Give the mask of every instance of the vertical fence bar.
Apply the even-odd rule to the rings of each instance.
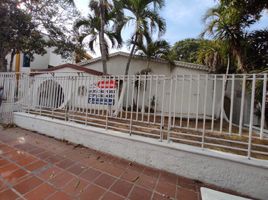
[[[239,127],[239,135],[242,136],[243,123],[244,109],[245,94],[246,86],[246,75],[243,75],[242,87],[241,102],[240,114]]]
[[[254,110],[255,94],[256,79],[256,75],[255,74],[253,75],[252,86],[251,100],[250,115],[250,123],[249,130],[248,147],[248,158],[249,160],[251,156],[252,140],[253,124]]]
[[[176,111],[177,97],[177,87],[178,81],[178,77],[176,74],[175,79],[176,77],[175,84],[175,92],[174,96],[175,98],[173,104],[173,127],[175,127],[176,117]]]
[[[123,88],[123,85],[125,81],[125,76],[119,76],[119,81],[118,79],[119,85],[121,82],[121,88]],[[121,120],[123,116],[123,108],[125,97],[125,96],[124,94],[122,102],[120,108],[121,106],[120,111],[121,109],[120,115]]]
[[[200,94],[200,74],[198,74],[197,87],[197,99],[196,114],[196,122],[195,129],[197,130],[198,129],[199,117],[199,108]]]
[[[230,135],[232,134],[232,130],[233,114],[234,98],[234,88],[235,80],[235,76],[233,73],[232,78],[231,93],[231,102],[230,109],[229,124],[229,133]]]
[[[181,101],[180,116],[180,127],[182,127],[183,117],[183,106],[184,100],[183,102],[184,98],[184,94],[185,80],[185,75],[183,75],[182,84],[182,94],[180,95]]]
[[[163,82],[162,98],[161,114],[161,118],[160,129],[160,140],[162,143],[163,139],[163,131],[165,120],[164,112],[164,108],[165,92],[165,85],[166,81],[165,76]]]
[[[147,84],[147,75],[144,76],[143,90],[143,94],[142,97],[143,95],[142,102],[142,108],[141,113],[142,111],[142,117],[141,121],[144,122],[144,118],[145,108],[145,99]]]
[[[173,94],[172,96],[173,86],[173,78],[171,78],[170,81],[170,87],[169,102],[169,106],[168,110],[169,108],[168,123],[168,128],[167,141],[170,142],[170,136],[171,126],[171,122],[172,114],[171,116],[172,110],[171,112],[172,106],[172,100]]]
[[[264,126],[265,122],[265,107],[266,101],[267,85],[267,74],[264,74],[263,77],[263,86],[262,101],[261,119],[260,135],[260,139],[263,139]]]
[[[154,123],[156,123],[156,114],[157,110],[158,96],[158,84],[159,76],[157,76],[156,79],[156,93],[155,98],[154,113]]]
[[[148,104],[148,115],[147,119],[148,123],[150,122],[151,108],[151,99],[152,87],[152,83],[153,79],[151,74],[150,76],[150,87],[149,91]]]
[[[130,116],[131,114],[130,119],[130,128],[129,133],[131,137],[132,133],[132,129],[133,115],[133,108],[134,104],[133,106],[134,102],[134,94],[136,77],[134,74],[132,84],[133,84],[132,87],[132,95],[131,99],[132,97],[131,104],[131,111]]]
[[[129,96],[130,90],[129,92],[130,86],[130,76],[125,77],[127,78],[127,80],[125,84],[127,84],[127,86],[126,87],[128,88],[126,88],[127,92],[126,96],[127,94],[126,101],[126,108],[125,115],[125,119],[128,119],[128,112],[129,106],[128,108],[129,102],[129,98],[130,94]]]
[[[190,84],[189,89],[188,93],[189,91],[188,99],[189,103],[188,101],[188,106],[187,121],[187,128],[189,128],[190,122],[190,111],[191,105],[192,101],[191,103],[192,99],[192,83],[193,75],[190,75]]]
[[[222,75],[222,89],[221,104],[221,108],[220,123],[220,131],[222,134],[223,128],[223,119],[224,109],[224,105],[225,89],[225,84],[226,80],[225,82],[226,76],[224,75]]]
[[[214,131],[214,125],[215,115],[214,117],[215,113],[215,109],[216,99],[216,95],[217,89],[216,91],[217,85],[217,75],[214,75],[214,82],[213,97],[212,110],[212,114],[211,127],[211,131]]]
[[[137,93],[136,108],[136,121],[138,121],[139,115],[139,105],[140,95],[141,81],[141,75],[139,75],[138,78],[138,84]]]
[[[207,98],[208,86],[207,88],[208,82],[208,74],[206,75],[205,84],[205,89],[204,102],[203,121],[203,125],[202,140],[202,149],[204,149],[205,138],[206,126],[206,116],[207,102],[206,103]]]

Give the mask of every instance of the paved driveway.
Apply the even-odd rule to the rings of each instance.
[[[156,200],[161,199],[200,200],[200,195],[199,188],[205,184],[162,171],[147,167],[105,154],[77,145],[71,144],[65,141],[61,141],[18,128],[12,128],[0,131],[0,199],[8,200],[9,199],[42,199],[57,200],[78,199],[95,200],[100,199],[105,200],[128,199],[135,200],[152,199]]]

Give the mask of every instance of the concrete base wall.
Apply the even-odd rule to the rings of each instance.
[[[70,122],[22,113],[15,113],[14,118],[14,122],[20,127],[31,130],[60,139],[64,139],[94,149],[127,159],[149,166],[190,178],[195,179],[212,184],[239,192],[256,198],[265,200],[268,199],[268,162],[259,160],[249,160],[243,157],[239,156],[216,152],[208,150],[203,150],[185,145],[162,142],[150,138],[146,138],[138,136],[129,136],[123,133],[86,126]]]

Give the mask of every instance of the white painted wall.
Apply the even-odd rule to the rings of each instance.
[[[30,64],[30,68],[26,67],[23,67],[23,53],[20,54],[20,72],[28,72],[32,69],[34,70],[47,69],[49,64],[50,65],[53,66],[57,66],[63,64],[70,63],[74,63],[74,59],[72,58],[65,59],[60,56],[62,55],[58,55],[53,52],[56,49],[53,47],[49,48],[46,48],[47,53],[43,55],[40,55],[34,54],[34,59]],[[8,70],[9,68],[10,58],[10,54],[6,57],[8,64]],[[14,58],[12,70],[13,71],[15,71],[15,62],[16,64],[15,57]]]
[[[199,148],[174,143],[160,142],[154,139],[138,136],[130,136],[126,134],[109,130],[107,131],[97,128],[82,125],[71,122],[67,122],[55,119],[23,113],[15,113],[14,122],[20,127],[31,130],[60,139],[64,139],[74,143],[81,144],[90,148],[114,155],[152,167],[180,175],[189,178],[198,180],[242,193],[263,200],[267,200],[268,196],[268,162],[254,159],[249,160],[245,157],[219,152],[207,150],[202,150]]]
[[[178,81],[176,91],[177,89],[177,99],[174,98],[175,88],[175,82],[173,82],[172,97],[172,109],[178,117],[181,112],[186,116],[188,113],[188,107],[191,115],[195,117],[195,115],[197,108],[197,90],[198,82],[193,82],[192,88],[192,92],[193,93],[189,94],[190,86],[190,81],[186,82],[184,86],[184,91],[182,91],[182,85],[180,81]],[[168,103],[170,96],[170,90],[171,86],[169,81],[166,81],[163,93],[163,80],[159,80],[158,82],[155,80],[152,85],[152,91],[150,100],[148,94],[149,90],[149,86],[145,93],[147,94],[145,98],[145,103],[148,108],[153,96],[156,98],[157,111],[159,114],[162,110],[162,103],[164,99],[164,113],[168,113],[169,109],[169,105]],[[167,76],[186,75],[201,75],[208,74],[208,71],[199,70],[176,66],[172,71],[169,64],[152,61],[150,64],[152,71],[151,75],[163,75]],[[107,64],[108,74],[117,76],[124,75],[125,69],[126,64],[128,59],[126,56],[119,55],[109,58]],[[133,58],[130,66],[129,75],[134,75],[143,70],[147,68],[147,61],[142,59],[137,58]],[[206,99],[207,105],[206,111],[206,115],[211,116],[212,114],[212,109],[213,85],[211,79],[208,83],[208,90]],[[198,112],[201,116],[204,112],[205,88],[205,81],[202,77],[200,83],[199,107]],[[93,70],[102,71],[102,61],[97,61],[83,66]],[[218,104],[219,97],[217,94],[217,103],[215,115],[219,116],[220,108]],[[143,90],[142,88],[139,100],[139,105],[142,105],[143,99]],[[131,105],[131,97],[126,103],[126,97],[124,101],[124,106]],[[129,89],[129,94],[132,95],[132,85]],[[217,88],[217,92],[221,90],[220,84]],[[157,96],[156,93],[156,87],[158,87],[157,92]],[[134,93],[136,96],[136,89]],[[182,102],[184,104],[181,106]]]

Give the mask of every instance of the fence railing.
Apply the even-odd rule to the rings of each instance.
[[[83,72],[79,73],[69,72],[71,73],[14,74],[10,73],[0,74],[0,86],[4,86],[5,98],[0,110],[2,116],[12,115],[13,110],[51,117],[104,128],[122,131],[131,135],[136,134],[156,138],[162,141],[175,142],[230,152],[252,157],[267,159],[268,155],[267,127],[268,123],[267,74],[234,75],[206,74],[179,75],[170,77],[157,75],[109,76],[104,77],[98,76],[92,76]]]

